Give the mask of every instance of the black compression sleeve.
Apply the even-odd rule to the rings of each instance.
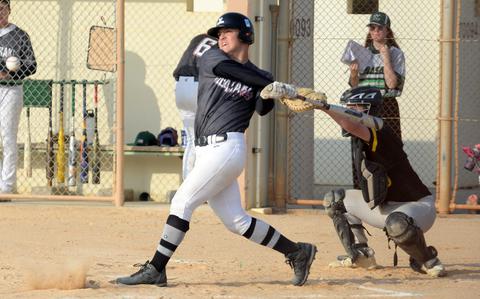
[[[258,95],[256,98],[255,109],[258,114],[262,116],[266,114],[271,111],[274,107],[274,100],[272,99],[263,99]]]
[[[254,87],[259,88],[263,88],[274,81],[270,79],[253,70],[250,69],[237,62],[230,60],[220,62],[213,70],[213,73],[217,76],[241,82]]]

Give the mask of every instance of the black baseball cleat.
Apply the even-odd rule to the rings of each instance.
[[[286,263],[290,265],[294,270],[294,278],[292,279],[292,283],[297,286],[302,286],[307,280],[309,273],[310,267],[314,260],[317,249],[315,245],[307,243],[301,243],[297,243],[299,248],[297,251],[287,254],[286,257],[287,258]]]
[[[133,285],[144,284],[152,284],[161,287],[165,287],[167,284],[167,279],[165,267],[160,273],[152,264],[148,261],[143,264],[135,264],[136,267],[140,267],[140,270],[136,272],[129,276],[117,278],[114,282],[117,284]]]

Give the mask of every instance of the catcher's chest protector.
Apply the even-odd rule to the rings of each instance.
[[[364,200],[368,203],[369,207],[373,209],[385,201],[387,195],[388,183],[388,178],[386,168],[379,163],[366,159],[365,148],[365,143],[360,138],[352,137],[354,140],[353,144],[354,162],[355,169]]]

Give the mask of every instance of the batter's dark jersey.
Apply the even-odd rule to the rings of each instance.
[[[198,106],[195,118],[195,136],[205,136],[216,134],[231,132],[243,132],[248,128],[250,119],[256,109],[264,102],[258,95],[259,90],[272,81],[272,74],[260,69],[249,61],[242,65],[229,58],[224,52],[217,48],[212,48],[203,55],[199,61],[199,77]],[[243,81],[237,74],[251,74]],[[257,76],[261,84],[251,84]],[[273,108],[273,105],[266,110],[259,114],[263,115]],[[226,72],[231,72],[233,77],[237,77],[237,80],[233,79]],[[224,75],[218,76],[219,72]],[[218,66],[222,66],[218,71]]]
[[[36,66],[37,66],[34,53],[28,34],[14,24],[11,24],[4,28],[0,29],[0,71],[4,71],[8,72],[13,80],[20,80],[36,72]],[[5,65],[5,60],[11,56],[17,56],[20,60],[20,68],[14,72],[8,70]]]
[[[424,185],[412,167],[408,159],[407,155],[404,151],[402,142],[389,127],[385,127],[378,131],[369,128],[371,138],[369,143],[364,147],[366,155],[366,159],[382,164],[386,168],[388,176],[390,180],[390,184],[388,188],[386,201],[406,202],[413,201],[417,201],[422,198],[431,194],[427,187]]]
[[[212,47],[217,47],[217,41],[212,37],[205,34],[201,34],[194,37],[191,41],[187,48],[184,52],[176,68],[173,73],[174,78],[178,81],[180,76],[193,76],[198,81],[198,70],[197,61],[200,56]]]

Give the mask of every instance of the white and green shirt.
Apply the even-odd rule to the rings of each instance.
[[[370,50],[373,54],[370,63],[359,76],[359,86],[369,86],[379,88],[385,97],[393,97],[400,96],[403,89],[405,78],[405,59],[403,51],[396,47],[390,47],[390,55],[393,69],[397,75],[399,81],[395,89],[388,88],[385,83],[384,70],[384,65],[383,60],[378,50],[377,50],[370,46]]]

